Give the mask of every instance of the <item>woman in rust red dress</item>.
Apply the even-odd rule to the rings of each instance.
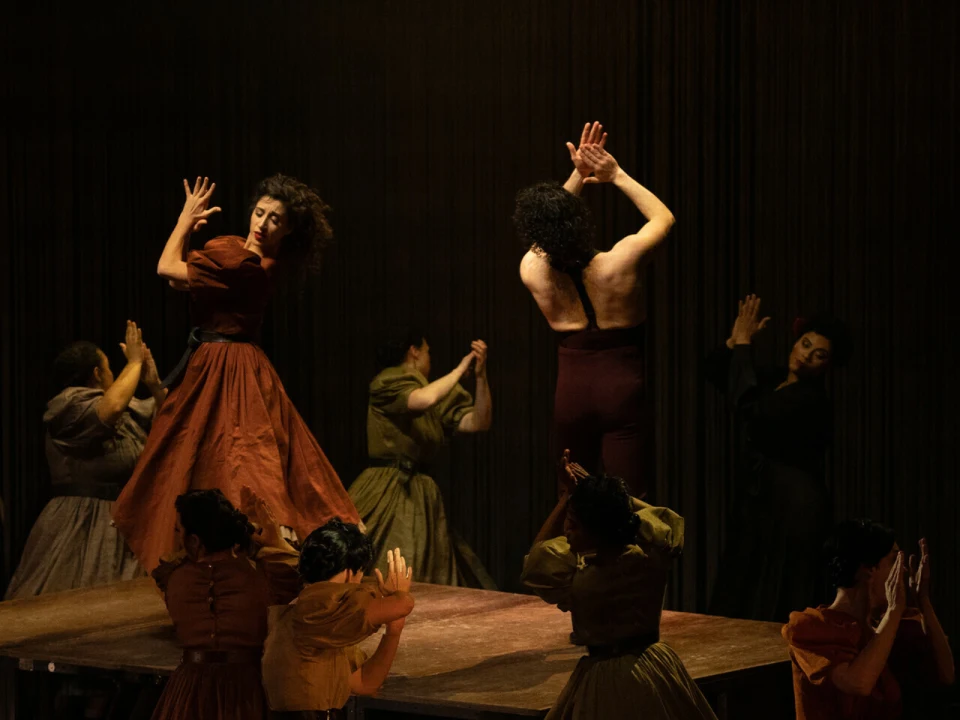
[[[261,500],[246,488],[242,492],[244,513],[239,511],[217,490],[192,491],[175,499],[175,510],[183,551],[161,563],[152,574],[164,597],[178,640],[183,648],[183,659],[165,687],[152,720],[265,720],[269,714],[261,680],[261,657],[267,632],[268,606],[290,602],[299,593],[298,553],[282,539],[276,520]],[[254,545],[248,516],[261,526]]]
[[[229,500],[238,504],[240,487],[248,485],[268,504],[280,523],[303,537],[336,515],[349,523],[360,520],[339,478],[286,393],[272,365],[257,341],[277,269],[300,272],[317,268],[322,250],[333,234],[323,213],[328,208],[312,189],[292,178],[277,174],[261,182],[254,193],[247,237],[225,236],[208,241],[202,251],[187,251],[190,236],[221,208],[208,206],[216,184],[198,178],[192,190],[184,180],[186,199],[180,218],[164,249],[157,270],[176,289],[190,291],[194,327],[184,359],[165,382],[171,391],[155,422],[136,469],[114,507],[114,521],[143,567],[150,571],[175,547],[175,497],[191,489],[220,489]]]

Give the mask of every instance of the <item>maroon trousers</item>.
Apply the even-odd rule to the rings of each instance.
[[[644,327],[604,330],[584,330],[562,339],[558,352],[558,374],[554,410],[554,429],[558,452],[569,449],[573,460],[592,473],[600,471],[623,478],[634,497],[643,498],[651,481],[653,428],[646,397],[643,338]],[[562,487],[566,476],[561,466],[558,479]]]

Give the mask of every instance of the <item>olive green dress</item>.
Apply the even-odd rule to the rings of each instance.
[[[611,556],[578,556],[562,536],[536,544],[526,558],[521,582],[545,600],[572,614],[574,632],[592,652],[581,659],[546,719],[571,720],[637,718],[648,720],[716,719],[712,709],[673,649],[657,640],[670,562],[683,548],[683,518],[667,508],[655,508],[634,499],[641,522],[636,543]],[[651,644],[636,641],[646,637]]]
[[[461,420],[473,407],[473,397],[459,385],[433,407],[423,412],[411,412],[406,405],[410,393],[427,385],[429,381],[420,373],[397,366],[383,370],[370,384],[367,422],[368,454],[372,460],[393,465],[367,467],[352,484],[349,493],[374,544],[377,568],[387,573],[387,550],[399,547],[414,572],[415,581],[450,585],[495,588],[494,583],[476,556],[463,540],[450,531],[439,489],[425,468],[448,437],[454,434]]]

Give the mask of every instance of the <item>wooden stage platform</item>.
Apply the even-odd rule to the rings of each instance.
[[[533,596],[419,584],[414,586],[417,606],[407,623],[391,676],[377,696],[352,700],[351,716],[365,719],[427,717],[464,718],[505,718],[542,717],[554,701],[584,650],[569,643],[570,617]],[[52,672],[111,673],[148,682],[171,673],[178,664],[180,654],[165,607],[150,578],[0,604],[0,657],[8,657],[6,687],[15,687],[10,670]],[[787,651],[780,635],[780,625],[665,611],[660,636],[676,650],[721,717],[789,717],[790,675]],[[9,716],[14,705],[9,698],[3,703]],[[372,651],[379,638],[375,636],[366,641]]]

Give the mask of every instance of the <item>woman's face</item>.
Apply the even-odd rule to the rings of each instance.
[[[289,234],[291,228],[284,204],[280,201],[269,196],[263,196],[257,202],[251,215],[248,240],[253,240],[260,244],[268,256],[275,256],[279,250],[282,239]]]
[[[425,378],[429,379],[431,370],[431,361],[430,348],[425,338],[419,348],[411,347],[410,351],[415,367]]]
[[[831,357],[831,343],[829,339],[813,331],[806,333],[799,338],[794,345],[789,360],[789,370],[802,378],[816,377],[824,373],[829,366]]]
[[[868,588],[870,605],[871,609],[886,608],[887,603],[886,596],[886,582],[890,572],[896,560],[899,548],[895,542],[889,553],[880,561],[876,567],[868,569]]]
[[[582,554],[596,549],[589,535],[580,523],[572,509],[568,506],[564,522],[564,535],[573,552]]]
[[[109,358],[100,350],[97,351],[100,359],[100,364],[95,370],[93,376],[96,387],[105,391],[109,389],[114,382],[114,376],[110,367]]]

